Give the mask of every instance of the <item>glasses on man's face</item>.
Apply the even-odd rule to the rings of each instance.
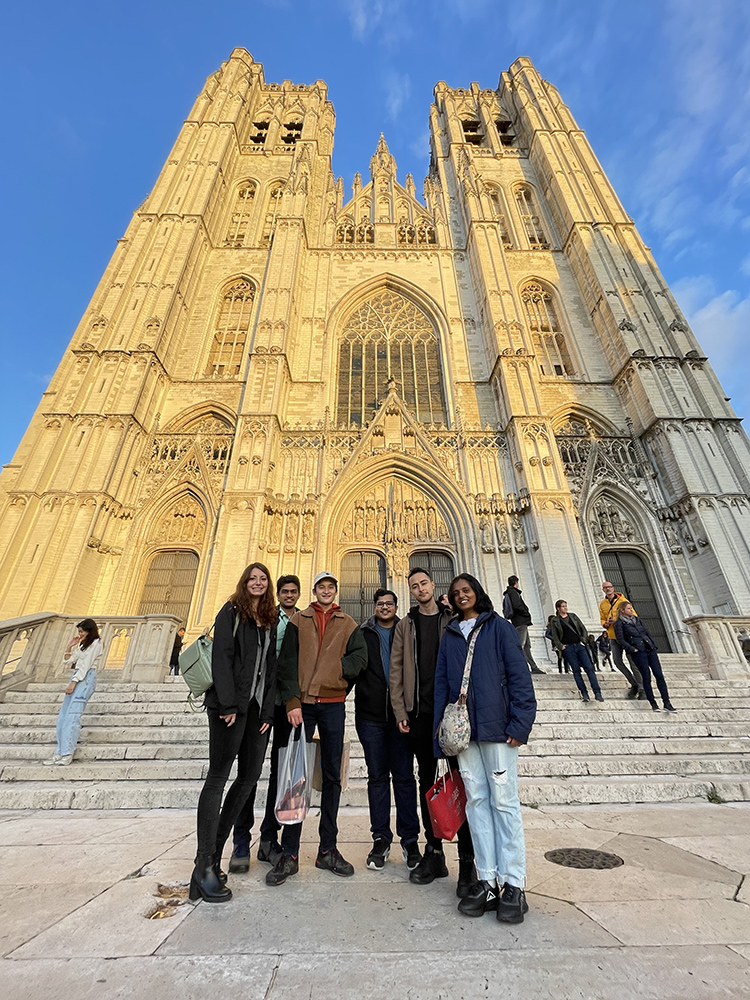
[[[386,609],[395,607],[395,602],[380,602],[375,605],[375,609]]]

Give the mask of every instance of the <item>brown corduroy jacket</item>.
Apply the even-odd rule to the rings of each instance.
[[[327,622],[319,650],[319,636],[315,610],[311,606],[293,615],[287,626],[278,660],[277,684],[280,696],[288,711],[299,707],[302,702],[310,704],[321,698],[346,697],[350,682],[367,666],[367,649],[364,638],[354,619],[340,610],[334,611]]]

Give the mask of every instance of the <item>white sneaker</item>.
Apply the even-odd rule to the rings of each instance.
[[[58,759],[54,761],[55,765],[64,766],[70,765],[73,761],[73,754],[69,754],[58,757]]]
[[[56,765],[60,759],[60,755],[55,754],[50,758],[43,761],[43,766],[49,766]]]

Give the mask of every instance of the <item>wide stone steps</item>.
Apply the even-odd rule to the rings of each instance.
[[[582,705],[571,676],[552,673],[534,679],[539,708],[530,746],[522,748],[519,766],[522,801],[531,804],[590,802],[646,802],[717,796],[729,800],[750,799],[750,689],[743,681],[725,682],[706,677],[697,670],[697,658],[672,656],[664,666],[677,714],[653,713],[647,703],[625,699],[626,683],[618,673],[599,673],[605,702]],[[42,767],[54,744],[54,728],[62,694],[60,684],[31,684],[26,691],[8,692],[0,708],[0,808],[194,808],[207,770],[207,721],[204,713],[191,711],[186,702],[186,688],[181,678],[168,678],[163,684],[131,684],[107,679],[104,674],[87,708],[75,763],[69,767]],[[353,805],[366,805],[366,768],[349,706],[347,724],[351,750],[349,784],[342,802]],[[259,791],[259,808],[263,800],[268,767],[266,761]]]

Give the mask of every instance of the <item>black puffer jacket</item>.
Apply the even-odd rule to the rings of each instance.
[[[391,704],[389,686],[383,669],[379,635],[375,627],[376,619],[374,615],[360,627],[367,645],[368,657],[368,666],[357,676],[355,688],[355,717],[368,721],[395,723],[395,717]],[[391,632],[391,649],[395,630],[395,622]]]
[[[616,639],[628,653],[632,653],[648,650],[657,650],[657,645],[651,634],[639,618],[626,619],[620,614],[614,625]]]
[[[204,700],[206,707],[219,710],[222,715],[247,713],[254,682],[258,647],[262,646],[264,633],[258,628],[254,621],[240,622],[235,636],[233,632],[236,612],[231,602],[227,602],[218,613],[215,623],[212,651],[212,665],[213,685],[206,693]],[[276,625],[270,630],[267,654],[265,684],[260,716],[262,722],[273,722],[276,687]]]

